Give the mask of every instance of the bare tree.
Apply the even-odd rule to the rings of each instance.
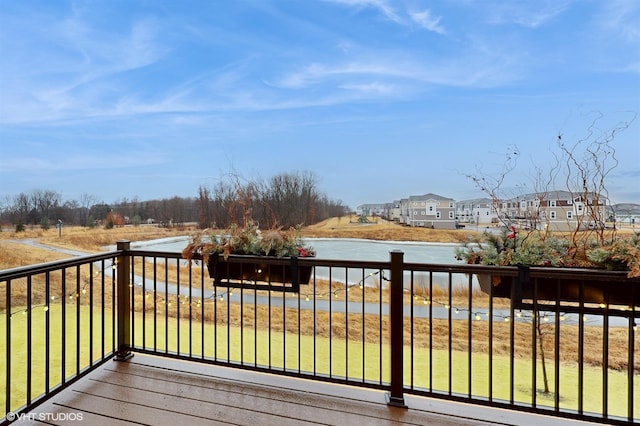
[[[594,243],[600,246],[605,246],[605,238],[615,239],[615,232],[605,234],[606,208],[610,203],[607,187],[608,177],[618,164],[613,143],[616,136],[630,127],[637,117],[635,112],[629,120],[620,122],[605,130],[598,128],[604,114],[595,112],[584,136],[573,142],[566,141],[560,133],[557,137],[556,146],[559,152],[552,151],[553,161],[547,171],[539,167],[534,167],[533,184],[535,190],[532,199],[525,202],[537,203],[521,217],[517,218],[527,220],[530,229],[518,238],[513,232],[513,248],[521,248],[529,237],[535,233],[544,241],[548,234],[548,228],[544,226],[544,232],[540,233],[539,224],[550,219],[541,215],[541,207],[549,199],[552,188],[560,181],[569,193],[577,221],[572,230],[568,247],[569,255],[576,259],[585,259],[588,247]],[[501,223],[508,226],[513,218],[502,209],[506,201],[514,198],[506,196],[504,188],[507,177],[516,167],[520,153],[516,146],[511,145],[507,149],[507,153],[501,170],[494,176],[485,174],[480,171],[475,175],[467,175],[481,191],[488,195]],[[534,326],[537,331],[544,378],[544,391],[549,392],[544,345],[544,328],[539,315],[535,313]],[[519,197],[515,197],[516,205],[519,201]]]

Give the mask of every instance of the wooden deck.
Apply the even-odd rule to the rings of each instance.
[[[59,425],[201,425],[224,424],[261,426],[266,425],[382,425],[459,425],[504,424],[516,425],[581,424],[569,420],[469,405],[406,395],[407,409],[386,406],[384,392],[278,376],[136,354],[131,360],[124,362],[108,362],[28,414],[32,419],[23,418],[14,424],[41,424],[41,418],[45,423]]]

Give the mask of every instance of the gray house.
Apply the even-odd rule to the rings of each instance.
[[[523,228],[538,229],[547,228],[551,230],[566,231],[577,229],[584,229],[594,226],[603,226],[606,219],[606,199],[598,194],[590,193],[585,196],[581,194],[575,194],[568,191],[550,191],[545,193],[538,193],[526,194],[507,200],[502,200],[496,208],[504,223],[512,223]]]
[[[616,224],[636,226],[640,226],[640,204],[630,203],[620,203],[613,206],[613,213],[615,220]]]
[[[412,196],[406,199],[400,200],[400,213],[401,211],[400,223],[415,227],[424,227],[438,229],[456,229],[455,206],[455,201],[451,198],[444,197],[431,193],[427,193],[429,194]]]
[[[463,224],[474,224],[480,226],[487,226],[498,222],[498,215],[496,209],[493,205],[491,199],[487,198],[479,198],[475,199],[456,201],[456,218]]]

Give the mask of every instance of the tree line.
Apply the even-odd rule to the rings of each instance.
[[[197,197],[184,197],[176,196],[165,199],[141,201],[137,198],[120,200],[110,204],[99,202],[94,195],[84,194],[77,200],[63,200],[61,194],[52,190],[34,190],[29,193],[21,193],[0,203],[0,224],[15,226],[18,230],[26,225],[38,225],[46,229],[62,220],[63,224],[85,226],[110,226],[151,223],[169,226],[195,222],[202,228],[211,227],[227,227],[234,223],[242,225],[250,219],[259,223],[262,228],[280,226],[285,227],[313,224],[331,217],[347,214],[348,208],[340,202],[329,199],[327,195],[319,191],[317,178],[310,172],[276,174],[268,180],[256,179],[246,181],[237,176],[229,176],[210,187],[203,185],[199,186]]]
[[[198,211],[198,222],[201,227],[226,228],[233,224],[245,225],[248,219],[257,222],[261,228],[288,227],[313,224],[331,217],[340,216],[348,213],[348,208],[339,201],[332,200],[318,190],[317,178],[314,174],[307,172],[277,174],[267,180],[256,180],[244,181],[235,175],[221,181],[211,188],[203,186],[199,186],[197,199]]]

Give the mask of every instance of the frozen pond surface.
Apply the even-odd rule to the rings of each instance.
[[[405,262],[449,264],[460,264],[455,259],[455,249],[459,244],[382,241],[358,239],[327,238],[308,238],[303,241],[315,249],[317,259],[333,259],[379,261],[388,261],[390,257],[390,251],[397,250],[403,251]],[[149,241],[132,243],[132,248],[156,251],[180,252],[190,242],[190,237],[174,237]]]
[[[316,258],[335,260],[390,261],[390,251],[399,250],[404,252],[404,262],[442,264],[461,264],[455,258],[455,250],[458,244],[411,242],[381,241],[358,239],[329,238],[308,238],[303,241],[316,251]],[[191,239],[187,237],[176,237],[142,242],[132,243],[132,248],[153,251],[181,252]],[[359,284],[363,277],[362,270],[352,270],[348,273],[342,268],[336,268],[331,271],[331,278],[336,281],[352,284]],[[446,274],[437,273],[433,275],[435,285],[443,286],[448,284],[448,278]],[[468,286],[468,280],[462,275],[453,275],[453,287]],[[315,267],[315,277],[321,279],[327,279],[329,275],[329,268],[323,267]],[[416,273],[413,278],[424,283],[428,279],[426,273]],[[380,280],[377,275],[366,280],[364,285],[375,285],[374,279]],[[366,269],[363,275],[367,276],[378,271]],[[408,272],[405,279],[410,280]]]

